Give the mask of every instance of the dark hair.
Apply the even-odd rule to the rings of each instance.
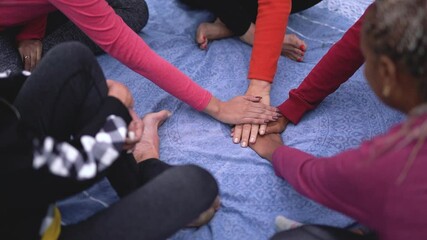
[[[427,14],[427,0],[376,0],[365,17],[363,27],[363,31],[369,40],[368,44],[375,53],[385,55],[389,57],[394,61],[404,66],[408,73],[419,80],[420,93],[422,97],[427,100]]]

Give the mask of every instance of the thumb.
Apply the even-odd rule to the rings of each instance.
[[[250,101],[255,102],[259,102],[262,98],[261,96],[257,96],[247,95],[249,96],[244,96],[244,99]]]

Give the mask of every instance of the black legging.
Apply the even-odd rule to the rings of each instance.
[[[189,6],[195,8],[207,9],[215,14],[235,35],[240,36],[247,32],[249,28],[251,23],[255,23],[257,14],[258,6],[258,0],[179,0]],[[292,0],[292,8],[291,13],[299,12],[307,9],[322,1],[320,0]]]
[[[193,165],[173,167],[156,159],[150,159],[138,165],[131,155],[123,153],[109,169],[107,176],[114,188],[122,198],[109,208],[78,224],[63,227],[61,234],[61,239],[164,239],[188,224],[211,205],[218,193],[218,188],[215,180],[206,170]],[[54,47],[43,59],[23,85],[14,103],[21,113],[21,119],[41,136],[51,135],[58,140],[69,141],[71,136],[76,136],[89,120],[95,116],[108,91],[104,75],[95,57],[88,48],[79,43],[69,42]]]
[[[73,23],[60,12],[57,11],[49,14],[48,18],[45,37],[42,41],[43,45],[43,54],[59,43],[70,41],[78,41],[83,43],[89,47],[96,55],[103,52],[99,46],[98,46],[84,33]],[[144,0],[106,0],[108,3],[114,10],[133,31],[138,32],[146,25],[149,15],[147,4]],[[18,32],[19,28],[13,28],[0,33],[0,53],[0,72],[4,71],[9,69],[13,71],[19,71],[23,69],[23,64],[16,45],[15,37]]]

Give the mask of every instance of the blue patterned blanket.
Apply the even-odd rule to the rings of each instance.
[[[170,164],[197,164],[209,170],[215,177],[219,184],[222,203],[220,210],[209,224],[196,230],[183,230],[176,234],[172,239],[266,239],[275,233],[274,219],[278,214],[306,223],[316,223],[344,227],[352,223],[352,219],[321,206],[303,197],[292,189],[288,183],[276,177],[270,164],[256,155],[252,150],[243,148],[232,143],[229,135],[230,127],[190,108],[107,55],[98,57],[107,77],[124,82],[132,91],[135,97],[138,114],[142,114],[168,108],[174,115],[160,128],[161,146],[161,158]],[[236,38],[232,38],[211,42],[207,51],[199,50],[194,41],[195,31],[199,22],[214,19],[208,12],[190,10],[172,0],[148,0],[150,11],[150,21],[141,34],[145,41],[157,52],[219,98],[225,100],[244,93],[248,83],[246,79],[251,47],[242,43]],[[402,119],[401,115],[389,109],[379,102],[365,81],[361,69],[353,77],[330,96],[315,110],[306,115],[298,126],[290,125],[283,135],[285,143],[319,156],[328,156],[349,148],[358,146],[360,142],[385,131],[392,125]],[[297,63],[281,57],[272,90],[272,104],[277,105],[287,98],[289,89],[296,87],[325,53],[342,35],[361,14],[369,1],[324,0],[321,4],[306,11],[290,17],[288,32],[296,33],[307,42],[309,47],[303,63]],[[60,204],[64,223],[72,223],[84,218],[114,202],[117,198],[106,180],[94,187]]]

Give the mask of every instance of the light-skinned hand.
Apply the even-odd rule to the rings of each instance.
[[[39,40],[22,40],[18,42],[18,50],[21,56],[24,65],[24,69],[30,71],[34,70],[34,69],[39,62],[41,58],[42,54],[42,42]]]
[[[269,106],[260,102],[259,103],[260,98],[255,96],[237,96],[228,101],[223,102],[214,97],[213,96],[208,106],[203,111],[220,121],[229,124],[238,124],[251,123],[262,124],[271,121],[275,121],[280,115],[277,108]]]
[[[240,124],[235,126],[232,132],[233,142],[236,143],[240,143],[242,147],[247,147],[249,143],[255,143],[259,132],[261,135],[265,134],[266,128],[267,126],[266,123],[259,124],[253,123],[251,124]],[[266,105],[270,105],[270,92],[271,84],[265,81],[252,79],[250,82],[246,95],[253,95],[260,96],[260,102]],[[277,121],[277,117],[272,119]]]
[[[249,144],[249,147],[255,151],[259,156],[271,162],[272,160],[272,156],[275,150],[284,144],[281,138],[280,134],[268,134],[263,136],[259,136],[256,142],[257,143]]]

